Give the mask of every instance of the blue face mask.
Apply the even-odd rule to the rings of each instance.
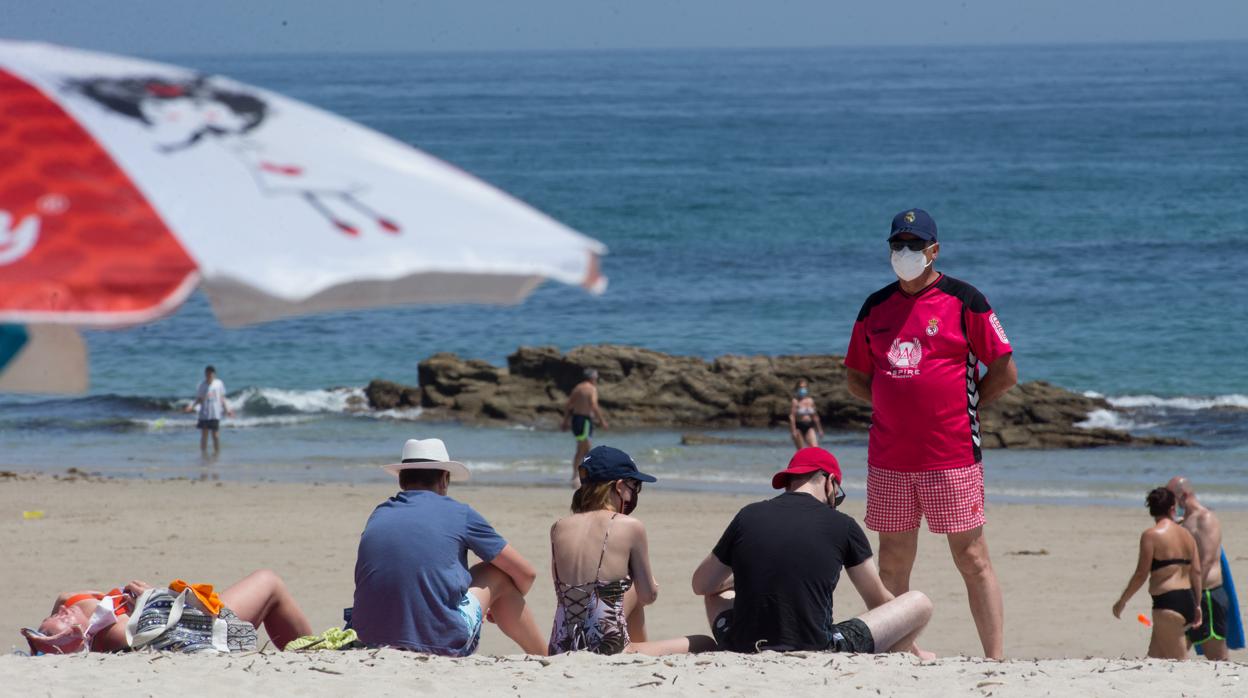
[[[808,394],[808,388],[797,388],[796,394],[798,398],[805,398]]]

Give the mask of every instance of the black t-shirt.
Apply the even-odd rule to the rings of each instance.
[[[750,504],[738,512],[713,550],[714,555],[734,572],[735,598],[732,623],[728,635],[729,650],[752,653],[760,640],[760,649],[793,650],[823,650],[832,643],[833,593],[843,567],[853,567],[873,557],[870,544],[857,521],[804,493],[787,492],[769,500]]]

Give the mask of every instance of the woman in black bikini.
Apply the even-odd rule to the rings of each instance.
[[[1196,542],[1192,535],[1175,521],[1176,499],[1173,493],[1163,486],[1149,492],[1146,502],[1156,523],[1141,535],[1139,558],[1137,567],[1121,597],[1113,606],[1113,614],[1119,618],[1127,602],[1140,588],[1147,578],[1153,601],[1153,621],[1148,656],[1152,658],[1186,659],[1189,651],[1184,632],[1186,628],[1201,625],[1201,611],[1195,600],[1201,596],[1202,574]]]
[[[818,439],[823,436],[823,430],[814,400],[809,395],[808,382],[804,379],[800,379],[795,386],[789,418],[792,439],[797,450],[807,447],[818,446]]]

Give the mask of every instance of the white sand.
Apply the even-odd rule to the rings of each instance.
[[[559,692],[771,693],[829,684],[895,696],[971,690],[977,695],[1201,694],[1247,695],[1248,665],[1082,658],[1137,658],[1145,653],[1149,632],[1134,617],[1150,613],[1147,593],[1136,595],[1119,622],[1109,612],[1134,564],[1138,534],[1151,522],[1143,509],[1001,505],[990,507],[988,535],[1005,593],[1007,620],[1006,653],[1016,660],[993,664],[957,657],[980,652],[961,582],[941,538],[924,533],[912,585],[933,597],[937,612],[920,644],[948,658],[924,665],[909,657],[782,656],[768,653],[753,658],[722,654],[664,660],[580,656],[552,658],[545,663],[516,657],[449,660],[391,652],[318,653],[312,656],[269,653],[227,657],[102,656],[51,658],[0,657],[3,693],[98,694],[288,692],[418,693],[450,690],[531,695]],[[0,628],[15,649],[26,649],[16,629],[40,621],[58,591],[110,587],[135,577],[160,584],[176,577],[225,585],[252,570],[267,567],[284,576],[317,630],[341,624],[341,609],[350,604],[355,547],[368,512],[393,491],[379,486],[211,483],[184,481],[87,480],[61,481],[42,477],[0,480],[0,536],[5,542],[0,578],[8,595],[0,608]],[[646,489],[638,515],[647,523],[661,598],[646,613],[651,638],[708,631],[700,600],[689,591],[689,577],[737,509],[752,499],[725,495],[673,493]],[[570,492],[556,488],[453,487],[452,495],[475,506],[540,570],[530,603],[544,631],[553,615],[547,531],[566,508]],[[1248,531],[1248,512],[1222,512],[1223,526],[1238,565],[1247,567],[1248,539],[1236,549],[1235,532]],[[507,655],[517,650],[495,627],[486,625],[482,655]],[[863,606],[847,580],[835,599],[840,619],[861,611]],[[861,501],[849,501],[846,511],[861,518]],[[23,520],[27,510],[45,511],[43,519]]]

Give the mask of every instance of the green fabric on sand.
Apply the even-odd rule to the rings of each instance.
[[[364,646],[359,640],[355,630],[343,630],[337,627],[333,627],[317,635],[303,636],[292,641],[285,646],[285,651],[336,650],[352,649]]]

